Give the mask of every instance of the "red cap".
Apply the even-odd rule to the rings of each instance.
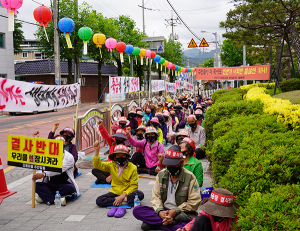
[[[195,150],[195,146],[194,142],[191,138],[187,137],[185,137],[182,141],[186,142],[192,146],[193,150],[194,152]]]

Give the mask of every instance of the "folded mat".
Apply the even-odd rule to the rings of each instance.
[[[129,209],[133,208],[129,205],[123,205],[119,206],[109,206],[105,208],[110,208],[108,209],[113,208],[124,208]]]
[[[90,187],[97,188],[110,187],[111,187],[111,184],[97,184],[95,183]]]

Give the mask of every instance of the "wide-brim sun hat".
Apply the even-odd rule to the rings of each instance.
[[[137,111],[136,115],[138,115],[143,116],[143,115],[142,111]]]
[[[136,131],[140,130],[144,130],[145,133],[147,128],[147,127],[143,125],[140,125],[136,130]]]
[[[153,123],[157,123],[157,124],[161,125],[158,118],[157,117],[153,117],[150,121]]]
[[[119,126],[119,122],[123,121],[126,122],[126,126],[128,126],[130,122],[129,123],[129,119],[128,121],[126,117],[121,117],[119,118],[118,119],[117,123]]]
[[[164,117],[163,118],[163,113],[159,112],[158,111],[155,115],[155,117],[159,118],[159,117],[163,119]]]
[[[158,133],[154,127],[150,126],[145,128],[147,129],[146,130],[145,135],[151,133],[156,133],[154,134],[158,135]]]
[[[181,147],[178,145],[173,145],[166,151],[165,156],[162,162],[163,165],[171,166],[175,166],[179,164],[182,161],[183,155],[181,151]]]
[[[122,145],[116,145],[114,149],[114,152],[110,154],[109,154],[108,158],[111,160],[115,160],[115,155],[119,153],[124,154],[125,154],[129,157],[130,157],[129,150],[127,147],[128,146]]]
[[[176,137],[181,136],[190,137],[190,136],[189,132],[183,129],[184,130],[180,130],[176,135]]]
[[[114,135],[111,136],[113,137],[117,137],[122,138],[126,140],[127,140],[126,133],[123,129],[118,129]]]
[[[135,111],[131,111],[127,114],[130,115],[128,114],[132,114],[136,115],[136,112]]]
[[[209,214],[215,216],[229,218],[234,218],[236,217],[237,209],[233,202],[235,198],[233,194],[228,190],[221,188],[217,188],[212,191],[209,201],[208,201],[204,204],[200,206],[200,209]]]
[[[195,116],[196,114],[199,115],[203,115],[203,114],[202,110],[198,109],[195,111]]]

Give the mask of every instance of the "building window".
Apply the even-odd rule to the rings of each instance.
[[[7,78],[7,75],[5,74],[0,74],[0,77],[3,78]]]
[[[1,0],[0,3],[0,7],[4,8],[3,7],[1,3]]]
[[[28,58],[28,53],[27,52],[23,52],[22,55],[23,58]]]
[[[4,45],[5,47],[4,41],[5,37],[3,33],[0,33],[0,48],[5,48]]]

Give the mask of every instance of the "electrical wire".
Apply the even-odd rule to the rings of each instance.
[[[32,25],[40,27],[37,23],[33,23],[26,21],[18,19],[14,19],[17,21]],[[7,18],[8,18],[8,16],[0,15],[0,17]],[[53,27],[49,27],[49,26],[46,28],[55,29]]]

